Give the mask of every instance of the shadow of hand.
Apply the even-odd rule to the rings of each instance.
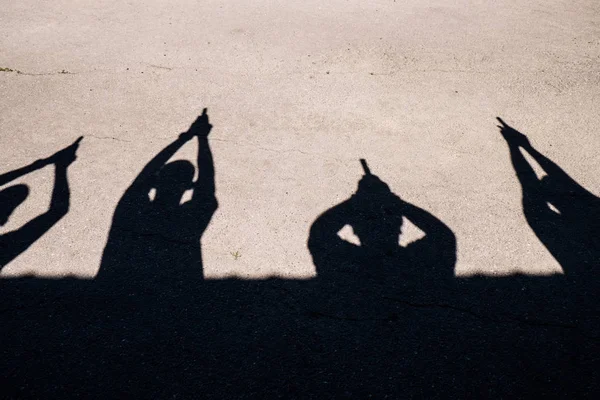
[[[207,110],[208,109],[204,108],[202,113],[192,124],[188,132],[193,135],[201,137],[205,136],[204,137],[208,136],[212,128],[212,126],[208,120]]]
[[[74,143],[63,149],[51,156],[46,160],[49,163],[53,163],[59,166],[67,167],[76,160],[76,153],[80,143],[84,136],[80,136]]]
[[[501,118],[497,117],[497,120],[502,124],[498,126],[502,135],[507,142],[512,145],[523,147],[529,147],[530,145],[528,138],[523,134],[514,129],[505,123]]]

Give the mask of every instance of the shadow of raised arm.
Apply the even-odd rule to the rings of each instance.
[[[74,143],[45,160],[39,160],[28,166],[4,175],[2,181],[7,182],[7,174],[11,181],[25,174],[49,164],[55,164],[55,180],[50,205],[47,211],[29,221],[19,228],[0,236],[0,269],[5,266],[26,250],[64,216],[68,213],[70,204],[70,193],[67,175],[67,169],[76,160],[76,152],[83,137],[79,137]],[[26,190],[20,190],[23,201],[29,191],[25,185],[18,185]],[[10,191],[14,186],[5,190]]]
[[[600,199],[585,189],[556,164],[533,147],[526,136],[512,128],[499,118],[500,124],[499,128],[509,147],[511,160],[517,177],[521,185],[523,212],[529,225],[538,238],[561,265],[567,277],[574,278],[582,282],[586,279],[595,277],[600,255],[600,242],[597,237],[600,230]],[[528,153],[543,170],[547,174],[539,180],[532,167],[523,154],[522,150]]]

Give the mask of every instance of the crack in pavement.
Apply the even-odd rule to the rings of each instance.
[[[161,65],[151,64],[146,64],[149,66],[158,69],[162,69],[169,70],[169,71],[174,69],[175,68],[162,66]]]
[[[311,153],[296,149],[276,149],[265,147],[260,146],[249,142],[244,142],[232,141],[224,139],[214,138],[209,139],[213,141],[221,142],[244,146],[251,147],[261,150],[266,151],[278,153],[285,153],[296,152],[302,154],[311,156],[318,155],[318,153]]]
[[[13,72],[19,75],[32,76],[39,76],[60,75],[72,75],[79,74],[76,72],[72,72],[62,69],[64,70],[54,72],[36,73],[26,72],[16,69],[9,68],[5,67],[0,67],[0,72],[5,72],[9,73]]]
[[[85,136],[101,140],[111,140],[123,142],[127,143],[131,143],[131,141],[110,136],[103,136],[91,135],[87,135]]]

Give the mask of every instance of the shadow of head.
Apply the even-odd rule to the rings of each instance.
[[[156,194],[154,202],[165,207],[172,208],[178,207],[184,192],[192,188],[195,169],[193,165],[188,161],[183,160],[179,160],[167,164],[161,169],[158,175],[155,186]]]
[[[374,175],[370,174],[365,176],[359,181],[358,190],[351,200],[354,204],[355,211],[352,223],[353,230],[360,240],[361,247],[379,253],[386,253],[399,247],[399,237],[401,233],[403,220],[402,215],[402,200],[390,190],[389,186]]]
[[[29,193],[28,186],[23,184],[19,184],[7,188],[1,191],[0,192],[0,226],[4,226],[8,221],[10,216],[14,211],[27,197]]]

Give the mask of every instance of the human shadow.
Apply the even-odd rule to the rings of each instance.
[[[507,143],[515,173],[521,185],[523,212],[529,225],[539,239],[562,267],[569,279],[583,283],[592,276],[597,277],[600,266],[600,199],[581,186],[556,164],[533,147],[526,136],[506,124],[502,119],[498,118],[502,135]],[[539,179],[523,152],[527,152],[542,169],[545,175]]]
[[[509,148],[510,158],[517,178],[521,186],[523,214],[533,232],[563,269],[562,274],[534,277],[516,276],[512,278],[520,282],[514,286],[528,287],[523,291],[514,291],[508,299],[519,304],[529,304],[530,315],[544,315],[552,319],[584,329],[588,335],[595,335],[595,331],[600,328],[597,311],[599,306],[597,296],[600,286],[600,199],[581,186],[554,162],[534,148],[526,136],[508,125],[502,119],[497,118],[500,123],[498,127]],[[527,153],[543,172],[539,178],[531,162],[523,154]]]
[[[205,109],[189,129],[161,151],[147,164],[125,192],[115,210],[97,281],[132,286],[160,282],[164,285],[168,282],[173,284],[201,280],[203,272],[200,239],[218,206],[215,195],[214,166],[208,136],[212,128]],[[193,138],[197,138],[198,146],[197,161],[198,177],[194,182],[195,166],[187,160],[167,162],[179,149]],[[189,190],[193,191],[190,200],[182,202],[184,193]]]
[[[311,226],[308,242],[308,248],[315,263],[320,294],[328,291],[325,286],[329,284],[341,287],[354,301],[346,302],[355,312],[359,303],[363,303],[366,309],[371,307],[369,295],[355,296],[356,291],[372,290],[380,297],[384,288],[391,292],[400,290],[406,295],[409,290],[415,296],[440,296],[454,278],[454,268],[456,260],[456,238],[448,226],[428,212],[403,200],[391,191],[388,185],[370,171],[365,160],[360,159],[365,173],[358,184],[357,191],[348,199],[321,214]],[[408,221],[421,230],[424,236],[403,247],[400,243],[404,221]],[[339,236],[345,226],[350,226],[359,243],[352,243]],[[425,285],[429,290],[416,292],[411,290]],[[340,298],[340,288],[335,297],[337,304],[344,303]]]
[[[45,159],[37,160],[26,166],[0,175],[0,186],[5,185],[34,171],[41,169],[49,165],[54,165],[54,185],[48,210],[27,222],[17,229],[0,235],[0,270],[25,251],[49,230],[63,217],[68,213],[70,202],[70,192],[67,174],[68,167],[75,161],[77,148],[83,137],[79,137],[74,143]],[[24,184],[17,184],[0,190],[0,226],[5,225],[16,208],[25,201],[29,193],[29,187]]]

